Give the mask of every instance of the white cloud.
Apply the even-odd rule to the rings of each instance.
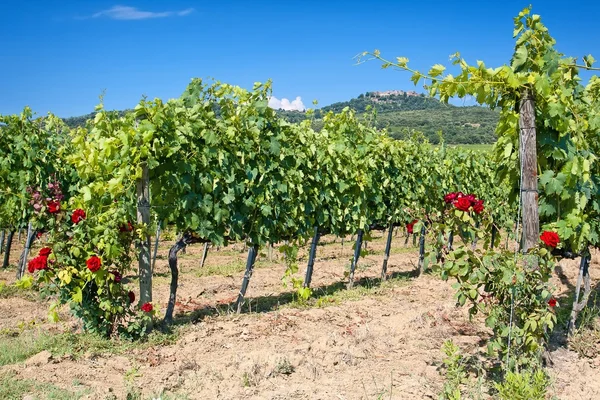
[[[174,16],[187,16],[195,10],[191,8],[179,11],[175,11],[153,12],[140,10],[134,7],[116,5],[109,9],[98,12],[92,15],[92,18],[106,17],[111,19],[120,20],[140,20],[156,18],[162,18]]]
[[[304,111],[306,108],[303,103],[300,96],[296,97],[296,99],[290,102],[290,100],[283,98],[280,100],[273,96],[269,98],[268,106],[274,109],[293,110],[300,111]]]

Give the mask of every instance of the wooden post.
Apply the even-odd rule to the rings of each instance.
[[[419,241],[419,254],[418,269],[418,273],[421,274],[422,273],[424,268],[425,250],[425,236],[426,234],[425,223],[423,223],[421,229]]]
[[[391,247],[392,238],[394,229],[393,222],[390,222],[389,227],[385,250],[384,257],[381,274],[381,279],[382,281],[387,279],[387,268]]]
[[[209,242],[204,243],[204,244],[200,268],[203,268],[206,260],[209,247]]]
[[[6,242],[6,244],[3,262],[3,268],[7,268],[9,266],[10,258],[11,247],[12,245],[13,239],[15,232],[14,230],[9,230]]]
[[[139,275],[140,297],[140,303],[144,304],[148,302],[152,302],[152,275],[150,255],[150,236],[146,235],[145,237],[141,238],[139,246]],[[142,177],[137,182],[137,224],[146,228],[150,225],[150,210],[149,187],[149,172],[147,164],[142,164]]]
[[[493,250],[497,231],[496,226],[492,220],[491,238],[490,249]]]
[[[4,250],[5,232],[5,230],[1,230],[0,233],[0,254],[2,254]]]
[[[245,296],[252,274],[258,251],[258,245],[249,246],[246,268],[241,289],[240,290],[236,303],[236,311],[239,315],[241,313],[244,302]]]
[[[160,222],[157,226],[154,249],[152,261],[152,275],[154,272],[157,255],[161,230]]]
[[[320,237],[319,230],[318,232],[318,227],[315,227],[315,231],[311,245],[305,278],[304,282],[303,287],[310,287],[314,266],[314,261],[316,254],[317,247]]]
[[[25,245],[24,249],[21,256],[19,265],[16,276],[17,280],[22,278],[24,276],[27,264],[27,260],[29,253],[30,248],[33,241],[34,236],[35,232],[33,230],[32,224],[33,223],[29,222],[28,227]]]
[[[522,218],[522,250],[525,254],[530,248],[536,247],[539,241],[538,185],[537,172],[536,127],[535,122],[535,105],[533,96],[529,90],[525,89],[522,94],[519,111],[520,115],[519,121],[520,135],[520,159],[522,176],[521,177],[521,196]]]
[[[355,270],[360,256],[360,252],[362,247],[363,235],[363,230],[359,228],[357,235],[354,254],[351,266],[348,284],[347,285],[348,290],[353,287]]]
[[[583,255],[581,258],[579,274],[577,281],[575,297],[572,309],[571,317],[567,325],[568,333],[570,336],[574,334],[575,330],[575,324],[579,313],[587,304],[589,296],[591,292],[591,281],[589,273],[589,265],[591,257],[589,253]],[[583,296],[580,302],[580,292],[582,284],[583,280],[584,292]]]

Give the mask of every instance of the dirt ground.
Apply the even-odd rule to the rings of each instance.
[[[451,284],[429,273],[416,278],[417,248],[404,248],[404,238],[395,236],[388,272],[396,277],[391,283],[379,284],[384,242],[383,233],[379,233],[366,245],[371,254],[360,260],[356,288],[348,291],[342,286],[352,253],[350,238],[342,245],[339,238],[325,237],[318,249],[312,282],[317,294],[322,293],[318,306],[303,307],[291,302],[290,288],[282,285],[284,264],[276,248],[271,262],[265,251],[261,251],[247,295],[248,300],[241,316],[227,310],[238,294],[246,256],[240,244],[209,251],[204,270],[200,269],[201,245],[191,246],[180,260],[181,273],[176,319],[182,326],[182,334],[175,344],[153,347],[120,355],[90,354],[78,359],[39,354],[24,362],[0,367],[0,373],[9,372],[20,378],[48,382],[71,391],[74,384],[87,388],[85,399],[124,399],[132,387],[141,392],[144,398],[177,398],[200,399],[437,399],[445,379],[441,376],[442,344],[450,338],[467,353],[484,352],[489,332],[480,320],[469,321],[466,308],[456,307]],[[582,358],[559,339],[550,354],[555,364],[548,369],[553,381],[551,393],[561,399],[600,399],[600,356]],[[54,324],[46,321],[48,303],[13,297],[0,299],[0,331],[26,325],[53,332],[78,329],[78,324],[65,309],[61,310],[61,322]],[[172,242],[161,242],[155,271],[154,302],[163,312],[168,298],[169,271],[165,256]],[[567,307],[578,272],[578,261],[563,261],[557,271],[556,282],[560,307]],[[594,253],[591,269],[593,288],[598,286],[598,260]],[[0,282],[14,282],[14,269],[0,272]],[[308,249],[306,245],[299,253],[300,274],[304,272]],[[15,246],[13,260],[18,259],[19,246]]]

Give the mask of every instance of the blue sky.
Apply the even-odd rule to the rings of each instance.
[[[62,117],[85,114],[92,111],[103,91],[107,109],[133,108],[143,95],[166,99],[179,96],[192,77],[211,78],[249,88],[257,81],[273,80],[273,94],[276,98],[293,100],[299,97],[308,108],[315,99],[321,106],[351,98],[368,91],[397,89],[415,90],[406,73],[381,69],[376,61],[356,66],[353,57],[361,51],[379,49],[385,57],[408,56],[413,67],[426,70],[434,63],[448,64],[448,56],[458,50],[471,62],[480,59],[492,67],[508,63],[513,49],[513,17],[530,2],[522,1],[368,1],[197,1],[6,1],[2,3],[3,20],[0,26],[0,114],[18,113],[27,104],[40,115],[50,111]],[[600,2],[588,0],[573,2],[538,0],[533,6],[533,12],[539,14],[556,39],[559,52],[578,57],[591,53],[600,59],[600,32],[597,27],[600,11]]]

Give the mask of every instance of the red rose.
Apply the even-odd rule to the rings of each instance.
[[[44,233],[43,231],[39,231],[36,233],[36,237],[37,239],[41,238]]]
[[[132,224],[128,220],[127,225],[122,225],[119,227],[119,231],[122,232],[132,232],[133,230],[134,229]]]
[[[458,198],[454,204],[454,205],[458,210],[463,211],[469,211],[469,209],[471,206],[471,201],[469,200],[465,197],[462,197]]]
[[[75,224],[77,224],[82,221],[86,218],[86,214],[84,210],[82,209],[75,209],[71,217],[71,221]]]
[[[454,202],[456,199],[459,193],[453,192],[444,196],[444,199],[445,203],[449,204]]]
[[[477,215],[484,211],[484,204],[483,206],[484,201],[482,200],[476,200],[473,204],[473,209]]]
[[[121,282],[122,278],[122,276],[119,272],[119,271],[114,270],[109,272],[114,275],[114,281],[117,283]]]
[[[477,201],[476,196],[472,194],[467,194],[469,195],[464,195],[464,197],[470,201],[472,205]]]
[[[545,231],[541,234],[540,238],[547,246],[555,248],[560,242],[560,240],[558,234],[552,231]]]
[[[417,220],[413,220],[412,222],[407,224],[407,230],[408,234],[413,234],[414,232],[414,225],[419,221]]]
[[[548,305],[553,308],[554,307],[558,304],[557,303],[556,299],[552,297],[548,302]]]
[[[146,304],[142,305],[141,310],[148,313],[153,311],[153,307],[151,303],[144,303]]]
[[[95,255],[91,257],[86,261],[87,267],[91,272],[96,272],[100,269],[101,265],[101,259]]]
[[[31,260],[30,262],[29,260],[28,267],[28,272],[32,274],[35,272],[35,266],[33,262],[33,260]]]
[[[48,248],[49,247],[45,247],[39,250],[39,256],[47,257],[52,253],[52,249]]]
[[[60,201],[53,201],[55,200],[47,202],[48,212],[52,214],[57,213],[60,211]]]
[[[133,291],[129,291],[128,294],[129,302],[132,303],[135,301],[135,293]]]
[[[28,264],[28,270],[31,274],[32,273],[36,270],[43,270],[47,269],[47,257],[43,256],[40,255],[31,260]]]

